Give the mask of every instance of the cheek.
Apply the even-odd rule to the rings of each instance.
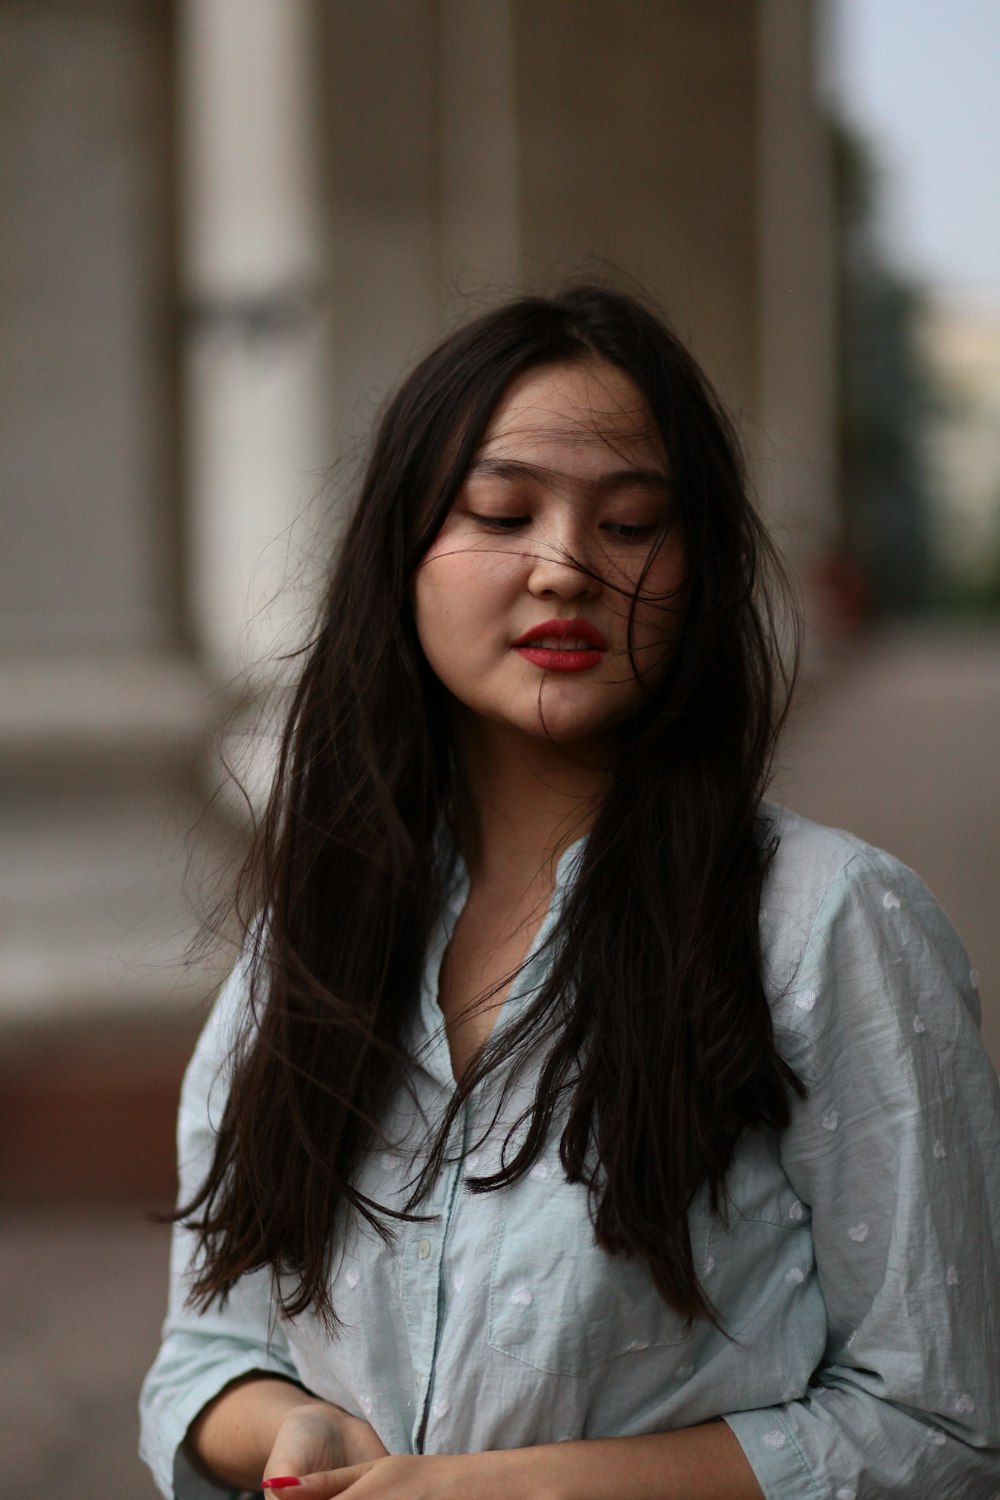
[[[636,608],[636,621],[650,636],[668,640],[676,636],[681,628],[686,610],[687,594],[684,554],[679,547],[657,557],[639,586],[640,595]]]
[[[421,617],[430,625],[432,621],[452,619],[457,622],[495,617],[509,601],[512,578],[516,570],[512,559],[471,548],[463,549],[454,545],[439,544],[428,553],[417,574],[414,586],[414,606],[419,628]]]
[[[441,643],[449,636],[449,599],[453,599],[453,593],[445,587],[442,572],[445,565],[443,561],[436,561],[432,553],[421,566],[414,584],[413,599],[414,617],[418,638],[425,655],[436,672]]]
[[[486,628],[496,615],[496,588],[491,586],[489,558],[440,544],[429,552],[416,575],[413,596],[414,617],[419,640],[430,665],[441,677],[451,664],[460,662],[482,644]]]

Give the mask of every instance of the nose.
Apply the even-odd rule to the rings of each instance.
[[[595,567],[592,572],[585,571],[592,565],[581,537],[568,535],[548,539],[533,549],[528,578],[528,589],[537,598],[556,598],[566,601],[593,598],[601,591],[602,583]]]

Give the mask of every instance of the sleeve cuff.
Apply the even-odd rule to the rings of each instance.
[[[198,1472],[189,1462],[182,1448],[189,1427],[202,1409],[236,1379],[254,1372],[277,1378],[294,1379],[283,1362],[262,1360],[259,1351],[255,1357],[245,1356],[222,1362],[190,1384],[184,1392],[169,1390],[158,1399],[155,1393],[143,1396],[140,1456],[149,1467],[160,1491],[169,1500],[234,1500],[245,1492],[214,1483]]]
[[[766,1500],[826,1500],[827,1493],[818,1487],[801,1450],[778,1409],[770,1408],[725,1414],[723,1418],[738,1440],[760,1486]]]

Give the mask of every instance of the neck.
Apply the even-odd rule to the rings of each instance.
[[[452,722],[461,786],[458,839],[474,882],[492,885],[520,884],[541,876],[554,877],[556,863],[564,850],[591,827],[610,782],[611,745],[605,741],[564,746],[484,721],[458,710]]]

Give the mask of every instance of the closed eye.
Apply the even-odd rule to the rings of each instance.
[[[604,523],[604,529],[621,540],[645,540],[651,538],[660,528],[658,523],[643,524],[613,523]]]
[[[468,512],[470,519],[489,530],[496,531],[513,531],[526,524],[529,518],[524,516],[488,516],[472,512]]]

